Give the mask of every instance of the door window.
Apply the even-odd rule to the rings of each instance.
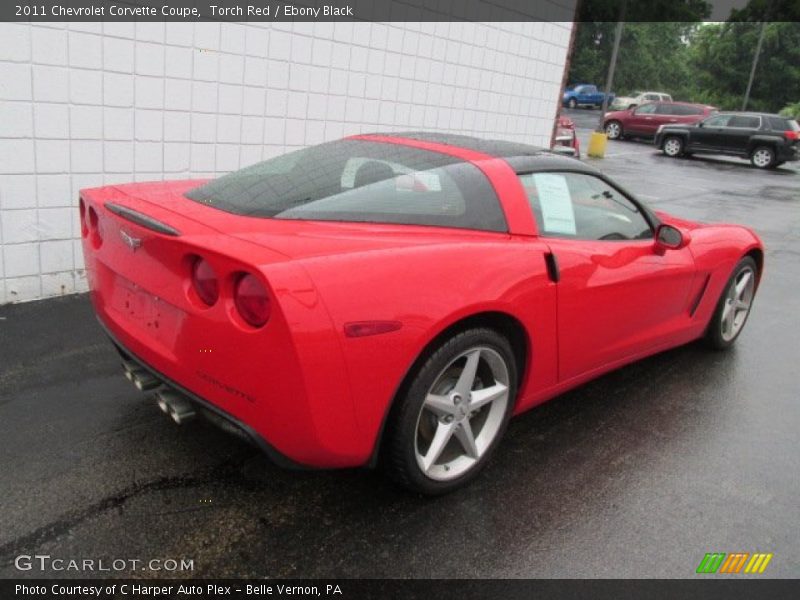
[[[760,119],[756,116],[749,116],[735,115],[730,118],[727,126],[735,128],[743,128],[756,129],[760,127]]]
[[[731,119],[731,115],[718,115],[708,119],[702,122],[704,127],[723,127],[727,126],[730,119]]]
[[[535,217],[540,234],[546,236],[587,240],[632,240],[652,238],[653,234],[649,223],[637,205],[600,178],[589,174],[552,172],[519,175]]]
[[[646,104],[635,109],[634,114],[638,115],[647,114],[654,114],[656,109],[657,105],[653,104]]]
[[[656,101],[660,100],[660,96],[657,94],[646,94],[645,96],[645,100],[650,101]]]
[[[680,113],[675,111],[676,107],[670,104],[666,103],[656,105],[656,114],[663,115],[675,115]]]

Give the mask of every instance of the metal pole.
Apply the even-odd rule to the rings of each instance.
[[[762,47],[767,21],[761,21],[761,27],[756,49],[751,68],[749,79],[744,98],[741,111],[746,111],[754,78]]]
[[[613,81],[619,48],[624,22],[621,18],[624,18],[625,5],[623,2],[620,19],[617,23],[615,32],[615,36],[610,65],[605,86],[603,100],[596,130],[598,132],[604,132],[603,124],[604,120],[604,115],[608,106],[608,99]]]

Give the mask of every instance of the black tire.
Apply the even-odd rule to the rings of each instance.
[[[463,486],[476,477],[488,462],[504,434],[513,409],[517,391],[517,365],[510,342],[495,330],[482,327],[463,331],[444,341],[417,367],[401,390],[390,415],[383,443],[382,454],[385,471],[395,482],[412,491],[428,495],[444,494]],[[497,432],[484,451],[468,470],[456,478],[443,481],[431,478],[423,470],[417,460],[417,439],[424,402],[430,390],[459,356],[477,347],[488,348],[495,351],[502,359],[507,367],[508,380],[508,400]]]
[[[750,161],[753,166],[764,169],[774,168],[776,166],[776,154],[773,148],[766,146],[757,146],[750,152]]]
[[[672,158],[676,158],[683,155],[685,146],[683,138],[679,136],[669,135],[662,140],[661,149],[664,154]]]
[[[723,315],[729,295],[738,278],[747,270],[751,271],[756,280],[758,279],[758,269],[756,263],[752,257],[746,255],[736,266],[728,282],[722,292],[705,334],[704,340],[707,346],[717,350],[726,350],[733,346],[744,328],[750,313],[750,308],[746,313],[743,321],[733,337],[727,339],[723,334]]]
[[[577,107],[577,102],[575,98],[572,98],[568,100],[567,105],[569,108],[574,109]]]
[[[623,128],[621,122],[614,120],[610,120],[605,124],[604,129],[609,140],[616,140],[624,138]]]

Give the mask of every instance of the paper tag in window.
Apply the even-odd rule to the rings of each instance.
[[[538,173],[534,175],[534,180],[538,194],[538,198],[542,213],[542,219],[545,232],[550,233],[576,235],[576,222],[569,190],[565,177],[559,174],[545,173]]]

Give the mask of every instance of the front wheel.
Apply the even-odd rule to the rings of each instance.
[[[576,108],[577,107],[577,103],[576,99],[572,98],[567,102],[567,106],[572,109]]]
[[[750,156],[751,163],[756,167],[764,169],[776,166],[776,156],[774,150],[767,146],[755,147]]]
[[[668,156],[674,158],[679,156],[683,153],[684,145],[682,138],[675,136],[669,136],[663,141],[662,148],[663,153]]]
[[[487,328],[476,328],[459,333],[445,342],[421,365],[400,397],[388,424],[386,444],[386,466],[391,477],[406,488],[429,495],[442,494],[462,486],[475,477],[485,465],[503,435],[512,411],[517,389],[517,368],[512,349],[507,339],[495,331]]]
[[[611,120],[607,123],[605,127],[606,134],[608,139],[612,140],[616,140],[622,138],[622,126],[620,122]]]
[[[753,258],[746,256],[738,263],[719,300],[714,314],[706,332],[705,341],[713,348],[723,350],[730,348],[736,340],[744,327],[750,312],[755,293],[757,276],[757,267]]]

